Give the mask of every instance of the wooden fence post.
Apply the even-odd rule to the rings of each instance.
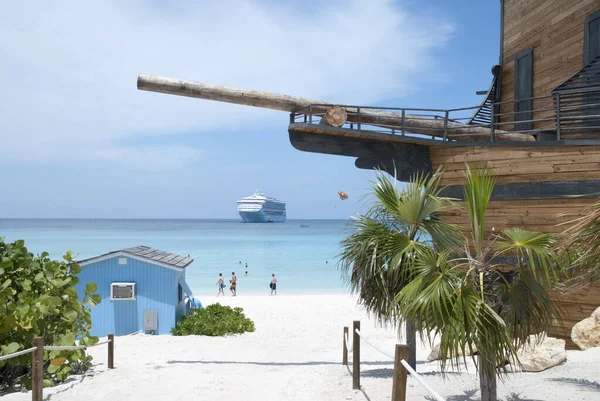
[[[109,333],[108,338],[109,341],[108,346],[108,368],[113,370],[114,366],[114,335]]]
[[[38,347],[32,353],[32,401],[42,401],[43,395],[43,356],[44,352],[43,347],[43,337],[34,337],[32,341],[32,346]]]
[[[348,364],[348,351],[346,339],[348,336],[348,328],[346,325],[343,329],[343,337],[344,335],[343,342],[343,359],[342,363],[347,366]]]
[[[407,372],[406,368],[402,365],[401,360],[408,360],[409,354],[409,349],[408,345],[404,345],[396,344],[395,350],[394,369],[393,376],[392,397],[392,401],[406,401],[407,376]]]
[[[360,338],[356,330],[358,329],[360,332],[360,321],[353,321],[353,364],[352,368],[353,382],[353,389],[360,389]]]

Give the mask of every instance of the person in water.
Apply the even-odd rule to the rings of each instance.
[[[236,296],[237,276],[236,278],[235,272],[232,272],[232,276],[230,282],[231,284],[230,289],[232,293],[232,296]]]
[[[277,280],[274,274],[272,274],[271,283],[270,281],[271,294],[269,295],[273,295],[273,294],[277,295],[276,286]]]
[[[226,285],[224,283],[223,276],[222,278],[222,273],[219,273],[219,277],[217,283],[216,283],[218,287],[218,292],[217,296],[221,294],[224,296],[224,289]]]

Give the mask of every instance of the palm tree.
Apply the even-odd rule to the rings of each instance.
[[[417,174],[405,188],[399,189],[389,176],[377,169],[371,192],[375,197],[367,213],[354,218],[353,231],[342,243],[339,265],[353,293],[360,293],[359,303],[382,324],[397,325],[400,333],[400,324],[404,319],[398,308],[392,308],[392,303],[400,290],[412,280],[413,270],[408,267],[423,250],[430,247],[443,248],[458,245],[459,231],[457,226],[441,222],[435,217],[438,212],[445,210],[452,206],[449,200],[440,196],[441,169],[431,176]],[[416,369],[416,333],[410,321],[406,321],[405,329],[406,341],[409,346],[409,364]]]
[[[549,290],[560,278],[560,269],[555,262],[556,239],[553,235],[530,232],[517,228],[508,229],[496,234],[486,235],[485,214],[494,186],[494,179],[486,170],[472,170],[468,165],[465,171],[466,183],[464,191],[471,233],[470,238],[464,237],[463,249],[457,254],[425,249],[412,266],[414,270],[406,274],[413,279],[402,287],[391,306],[413,322],[417,331],[432,344],[436,336],[440,336],[440,349],[442,369],[450,362],[452,367],[460,367],[459,355],[468,355],[467,348],[479,370],[481,401],[493,401],[497,400],[496,383],[497,374],[506,373],[505,364],[518,362],[517,351],[528,339],[531,334],[539,334],[549,326],[556,314],[549,296]],[[499,259],[511,255],[514,266],[509,272],[501,272]]]
[[[570,265],[569,276],[570,280],[566,284],[561,290],[567,292],[588,286],[596,281],[600,279],[600,200],[585,209],[586,215],[563,224],[569,226],[565,231],[566,235],[560,245],[560,252],[566,264]]]

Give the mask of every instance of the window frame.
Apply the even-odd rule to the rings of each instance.
[[[533,118],[533,98],[533,80],[534,76],[533,65],[533,48],[530,47],[521,51],[514,56],[514,88],[513,99],[514,103],[513,118],[515,123],[514,126],[515,131],[525,131],[533,129],[533,122],[520,122],[534,119]],[[530,95],[523,98],[523,100],[517,98],[518,88],[520,84],[518,72],[518,61],[526,57],[529,57],[531,61],[531,67],[529,71],[530,76],[529,83],[530,86],[529,91]],[[524,102],[527,102],[530,109],[525,112],[518,110],[518,105]],[[522,121],[518,119],[522,117]],[[525,114],[529,112],[529,115]],[[520,129],[517,129],[518,125]]]
[[[110,291],[110,300],[115,301],[135,301],[137,297],[136,283],[134,282],[111,282]],[[114,290],[113,290],[115,286],[132,286],[132,297],[130,298],[115,298],[114,295]]]
[[[584,67],[590,63],[591,61],[589,57],[588,49],[590,37],[589,39],[590,24],[593,20],[600,19],[600,9],[587,16],[584,22],[584,37],[583,60],[583,65]]]

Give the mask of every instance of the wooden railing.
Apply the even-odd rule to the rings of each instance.
[[[322,119],[327,109],[336,106],[346,110],[347,120],[338,128],[361,131],[361,134],[385,134],[404,137],[408,140],[417,143],[450,143],[470,145],[469,141],[477,141],[478,146],[482,144],[482,128],[490,145],[501,145],[514,144],[539,146],[556,145],[600,145],[600,84],[531,98],[519,99],[518,102],[531,100],[533,105],[541,105],[530,110],[514,111],[515,100],[487,103],[469,107],[452,109],[437,109],[378,107],[337,104],[310,104],[290,113],[290,124],[301,123],[323,126]],[[513,133],[534,136],[536,141],[532,143],[506,140],[498,140],[500,133]],[[486,114],[474,120],[473,116],[482,111],[484,106]],[[597,67],[600,71],[600,60]],[[525,127],[520,130],[514,127]]]
[[[394,361],[394,365],[391,401],[406,401],[407,393],[407,379],[409,374],[415,378],[431,395],[437,401],[446,401],[440,395],[427,384],[407,362],[409,352],[408,345],[402,344],[396,344],[394,356],[388,353],[362,335],[360,328],[360,321],[353,321],[353,333],[352,350],[348,344],[348,326],[344,327],[343,332],[343,348],[342,363],[348,367],[348,354],[352,352],[352,377],[353,389],[360,390],[360,353],[361,339],[381,353]]]
[[[31,348],[0,356],[0,361],[10,359],[31,353],[32,357],[31,378],[32,376],[32,401],[42,401],[43,397],[43,376],[44,350],[50,351],[73,350],[85,349],[99,345],[108,344],[108,350],[107,365],[109,369],[114,369],[114,335],[109,333],[107,341],[88,346],[84,345],[62,346],[44,346],[43,341],[43,337],[35,337],[32,341],[32,346]]]

